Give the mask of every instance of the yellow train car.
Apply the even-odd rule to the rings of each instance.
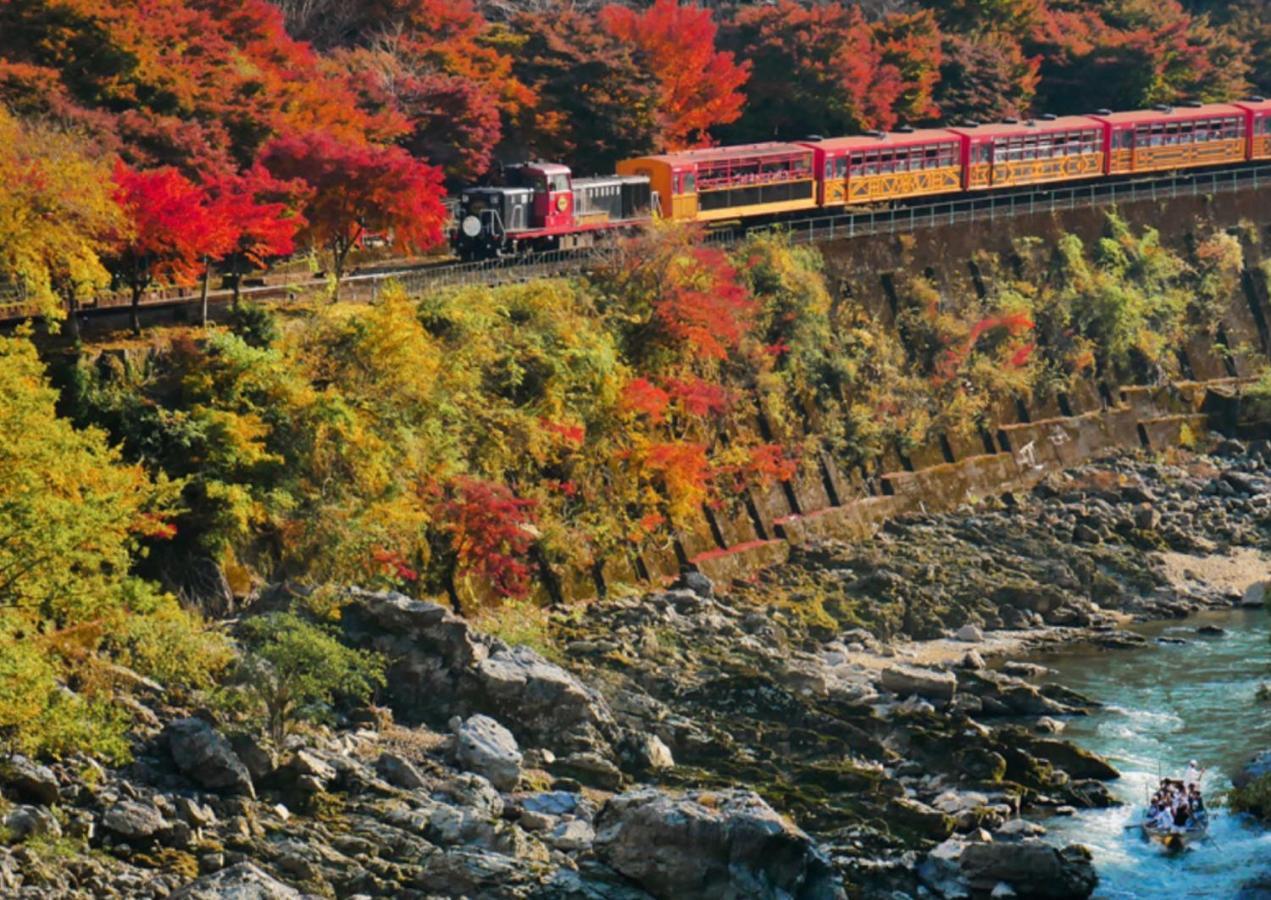
[[[772,142],[728,147],[719,147],[647,156],[620,162],[616,168],[620,175],[646,175],[658,197],[658,209],[663,218],[679,221],[714,222],[815,208],[817,204],[817,188],[811,148],[797,144]]]
[[[1097,177],[1105,173],[1105,129],[1096,119],[1082,115],[988,124],[950,129],[963,139],[964,189],[970,190],[1029,185]]]
[[[829,207],[858,203],[867,203],[960,191],[962,182],[961,138],[950,130],[926,129],[895,133],[875,132],[869,135],[824,139],[802,144],[813,149],[815,170],[822,175],[818,205]]]
[[[1109,163],[1106,172],[1111,175],[1170,170],[1244,161],[1248,153],[1247,116],[1244,110],[1232,104],[1210,104],[1174,108],[1098,114],[1094,117],[1106,126]]]

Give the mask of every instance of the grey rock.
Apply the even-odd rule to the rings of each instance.
[[[467,807],[493,818],[499,818],[503,813],[505,806],[503,798],[486,777],[474,773],[459,773],[444,780],[434,788],[433,797],[447,799],[455,805]]]
[[[251,776],[243,762],[235,753],[229,742],[205,721],[195,718],[187,718],[172,722],[165,728],[169,750],[178,770],[206,789],[255,797],[255,792]]]
[[[1007,820],[995,830],[995,834],[999,837],[1014,838],[1040,836],[1046,834],[1046,829],[1039,824],[1020,818]]]
[[[959,628],[955,635],[956,639],[963,642],[978,643],[984,640],[984,634],[980,628],[972,624],[967,624]]]
[[[714,584],[706,575],[697,571],[691,571],[681,574],[679,581],[679,585],[692,591],[700,597],[709,598],[714,595]]]
[[[573,819],[559,824],[543,837],[546,843],[559,850],[566,852],[576,852],[590,848],[595,838],[595,832],[591,825],[581,819]]]
[[[581,799],[580,795],[563,791],[554,791],[524,796],[520,801],[521,808],[527,811],[553,816],[573,815],[578,811]]]
[[[950,837],[931,850],[917,866],[916,873],[923,884],[935,890],[938,896],[952,900],[970,897],[970,888],[962,874],[959,860],[968,842],[958,837]]]
[[[576,779],[581,783],[604,790],[615,790],[621,787],[624,781],[624,777],[620,769],[609,759],[599,753],[587,751],[571,754],[555,762],[551,768],[552,773]]]
[[[38,764],[21,754],[15,754],[0,762],[0,784],[10,796],[17,800],[46,805],[52,805],[60,800],[60,788],[56,777],[49,767]]]
[[[170,826],[155,806],[131,800],[124,800],[116,803],[106,810],[102,820],[102,828],[115,837],[131,843],[146,843],[155,839]]]
[[[1035,838],[1025,838],[1017,842],[1003,843],[974,843],[967,846],[960,857],[960,866],[972,889],[990,893],[1002,881],[1023,896],[1064,900],[1090,897],[1099,881],[1087,849],[1078,845],[1070,845],[1061,851]]]
[[[415,766],[408,760],[395,754],[386,752],[381,754],[376,763],[376,769],[388,783],[406,790],[418,790],[427,787],[427,781]]]
[[[243,862],[202,877],[172,894],[173,900],[301,900],[302,894],[270,875],[251,862]]]
[[[532,738],[534,743],[559,749],[561,736],[579,726],[591,726],[605,732],[613,732],[613,719],[607,703],[595,692],[587,688],[570,673],[547,661],[529,647],[519,646],[498,651],[477,665],[474,697],[481,707],[487,709],[501,721],[508,722],[519,732]]]
[[[1267,604],[1268,595],[1271,591],[1271,581],[1260,581],[1252,584],[1245,590],[1239,605],[1246,608],[1260,608]]]
[[[826,857],[803,832],[787,822],[753,792],[736,790],[671,797],[653,789],[641,789],[612,798],[597,816],[594,849],[601,861],[658,897],[690,897],[717,900],[738,897],[804,900],[837,900],[845,895]]]
[[[335,780],[337,774],[335,768],[315,752],[309,749],[303,748],[295,750],[282,767],[286,774],[300,784],[311,787],[316,785],[318,790],[323,790],[328,783]]]
[[[653,734],[642,732],[627,735],[620,745],[620,753],[625,765],[637,772],[661,771],[673,768],[675,764],[671,751],[661,739]]]
[[[269,747],[263,744],[254,736],[247,734],[240,734],[232,736],[230,743],[235,753],[245,766],[254,782],[259,782],[273,773],[278,764],[277,754]]]
[[[894,665],[883,670],[880,677],[880,684],[882,688],[903,697],[913,695],[934,700],[951,701],[958,683],[956,678],[951,672],[941,672],[909,665]]]
[[[978,651],[972,650],[967,652],[959,663],[959,667],[968,670],[980,670],[986,668],[986,662]]]
[[[210,827],[216,823],[217,817],[211,808],[192,799],[185,797],[180,797],[175,801],[176,813],[184,822],[194,828]]]
[[[513,790],[520,777],[522,757],[515,739],[510,731],[488,716],[475,714],[459,724],[456,730],[455,760],[462,766],[485,776],[499,790]]]
[[[1258,754],[1242,767],[1240,771],[1232,777],[1232,784],[1238,788],[1242,788],[1259,778],[1271,774],[1271,748]]]
[[[16,806],[4,817],[3,824],[11,841],[23,841],[31,837],[48,837],[57,838],[62,836],[62,829],[57,819],[45,808],[38,806],[24,806]]]

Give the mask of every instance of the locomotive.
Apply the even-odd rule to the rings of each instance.
[[[644,224],[651,220],[653,199],[648,176],[618,175],[574,179],[569,168],[558,163],[532,162],[504,168],[501,185],[469,187],[460,195],[453,245],[461,259],[470,260],[522,253],[590,246],[603,234]]]
[[[1089,116],[1042,116],[1030,119],[838,137],[714,147],[643,156],[618,163],[616,175],[575,179],[566,165],[536,161],[508,168],[499,186],[476,186],[462,190],[452,243],[460,258],[470,259],[590,246],[607,235],[636,229],[656,218],[716,225],[755,224],[810,212],[920,197],[971,193],[1271,159],[1271,101],[1257,97],[1231,105],[1190,103],[1122,113],[1103,109]]]

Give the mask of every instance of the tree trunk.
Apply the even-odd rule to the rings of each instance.
[[[209,300],[210,260],[206,255],[204,258],[205,269],[202,278],[200,301],[200,324],[204,327],[208,325],[209,305]]]
[[[141,332],[139,313],[141,297],[144,289],[140,283],[134,283],[131,287],[131,298],[130,319],[131,325],[134,335],[140,336]]]
[[[73,294],[66,295],[67,311],[67,331],[72,340],[79,344],[80,338],[80,325],[78,313],[79,310],[77,301]]]
[[[238,311],[240,305],[242,272],[240,270],[240,261],[238,257],[234,256],[231,262],[232,305],[234,310]]]

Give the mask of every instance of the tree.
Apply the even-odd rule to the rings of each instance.
[[[752,65],[745,112],[728,136],[737,141],[803,137],[809,134],[842,135],[873,128],[891,129],[900,119],[923,119],[935,114],[930,98],[940,59],[938,31],[930,14],[895,15],[871,24],[858,7],[833,2],[806,6],[794,0],[778,0],[774,4],[750,6],[738,13],[726,35],[727,44]]]
[[[131,574],[144,542],[169,538],[176,488],[165,480],[153,480],[140,465],[126,464],[99,429],[78,429],[56,413],[57,393],[49,384],[33,343],[21,335],[0,338],[0,494],[0,746],[32,753],[84,752],[116,759],[127,756],[127,710],[115,703],[121,662],[168,683],[199,684],[225,662],[224,647],[215,634],[205,633],[199,620]],[[163,659],[153,652],[157,641],[163,647]]]
[[[303,192],[303,185],[282,182],[270,175],[263,165],[258,164],[243,172],[222,176],[209,184],[209,213],[212,220],[225,229],[222,252],[229,267],[234,307],[238,308],[242,275],[251,268],[262,268],[271,257],[284,256],[294,252],[296,234],[305,224],[304,218],[294,211]],[[206,292],[204,290],[202,320],[207,321]],[[209,261],[205,256],[205,288]]]
[[[349,253],[367,232],[389,232],[399,251],[422,250],[441,242],[446,212],[442,200],[441,170],[415,160],[402,148],[346,142],[323,131],[276,138],[262,151],[262,164],[277,178],[304,182],[310,191],[304,210],[306,225],[303,234],[312,242],[325,248],[330,255],[334,280],[333,300],[337,297]]]
[[[114,170],[115,199],[127,219],[127,229],[121,236],[112,260],[113,272],[131,291],[131,324],[135,333],[140,333],[139,307],[143,292],[158,280],[190,285],[198,275],[200,263],[208,256],[218,257],[232,248],[233,228],[210,207],[207,192],[171,168],[137,171],[120,162]]]
[[[711,127],[733,122],[739,117],[745,98],[739,89],[747,82],[749,66],[735,63],[733,53],[716,49],[717,28],[710,10],[676,0],[655,0],[654,5],[640,12],[625,6],[610,5],[600,11],[600,21],[609,33],[634,47],[648,66],[657,74],[661,94],[657,116],[663,148],[674,150],[711,143]]]
[[[935,100],[946,123],[969,120],[995,121],[1008,117],[1025,117],[1030,110],[1039,79],[1040,59],[1025,57],[1019,42],[1004,32],[985,32],[968,35],[948,34],[945,39],[939,82],[936,89]]]
[[[478,82],[421,65],[410,56],[397,51],[396,45],[385,42],[373,48],[360,48],[341,54],[358,86],[364,106],[401,118],[404,127],[396,141],[414,156],[441,167],[452,183],[470,182],[488,170],[503,133],[499,100]]]
[[[264,140],[279,132],[322,128],[347,137],[365,134],[375,124],[359,109],[341,71],[286,34],[280,12],[265,0],[155,0],[145,3],[101,3],[94,0],[60,0],[56,2],[0,2],[0,56],[13,76],[16,66],[25,66],[23,83],[38,85],[31,111],[71,112],[135,167],[177,166],[187,177],[213,171],[232,171],[249,163]]]
[[[18,121],[0,105],[0,184],[7,186],[0,194],[0,280],[18,283],[40,313],[51,320],[68,315],[71,332],[77,334],[77,305],[107,285],[110,277],[100,258],[108,250],[110,238],[124,227],[123,217],[111,194],[109,161],[94,157],[90,143],[75,133],[50,126]]]
[[[245,690],[265,708],[267,733],[279,747],[297,720],[326,721],[337,696],[363,702],[378,687],[385,683],[383,658],[377,654],[347,648],[326,628],[312,623],[291,612],[278,612],[247,619],[239,629],[247,651],[239,663],[239,676]]]
[[[1094,9],[1050,9],[1025,44],[1025,50],[1043,57],[1037,105],[1055,113],[1083,113],[1095,108],[1132,109],[1189,99],[1208,101],[1235,99],[1247,90],[1248,52],[1229,33],[1212,27],[1205,17],[1191,17],[1177,0],[1113,0]]]
[[[550,15],[521,15],[514,20],[513,27],[525,40],[514,62],[514,74],[540,97],[538,107],[518,120],[519,133],[514,137],[518,145],[544,158],[568,160],[579,173],[609,172],[618,160],[650,151],[657,144],[658,82],[647,64],[637,59],[632,49],[598,26],[594,18],[569,8]]]

